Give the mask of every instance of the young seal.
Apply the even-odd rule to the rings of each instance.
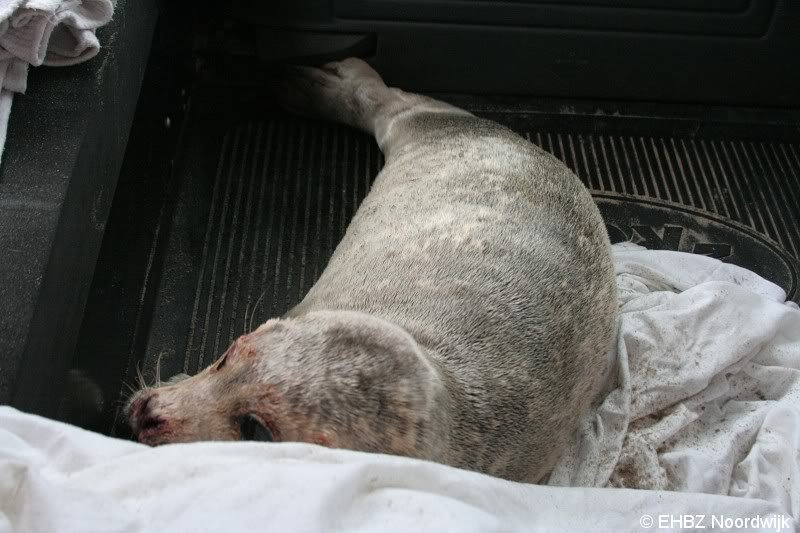
[[[338,121],[374,133],[387,161],[323,273],[305,298],[283,318],[271,320],[236,340],[218,361],[194,377],[138,392],[129,403],[129,421],[139,440],[152,445],[172,442],[253,439],[306,442],[364,451],[397,454],[436,461],[513,480],[537,482],[550,471],[599,389],[616,327],[616,289],[609,241],[600,213],[578,178],[554,157],[501,126],[444,103],[391,88],[363,61],[352,59],[318,68],[299,68],[284,85],[283,98],[290,109]]]

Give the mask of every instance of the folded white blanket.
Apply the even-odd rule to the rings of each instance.
[[[751,273],[713,259],[672,252],[649,252],[633,245],[614,246],[621,306],[620,334],[607,389],[545,486],[518,484],[423,461],[287,443],[201,443],[153,448],[105,437],[0,407],[0,531],[279,531],[622,531],[704,529],[740,531],[794,531],[800,508],[800,312],[794,304],[786,304],[781,289]]]
[[[24,93],[26,89],[28,65],[38,66],[42,65],[63,66],[76,64],[94,57],[101,48],[94,31],[110,21],[113,14],[115,0],[0,0],[0,156],[2,156],[13,93]]]

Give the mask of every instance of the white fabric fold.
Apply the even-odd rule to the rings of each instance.
[[[28,65],[69,66],[88,60],[97,55],[100,49],[100,44],[95,33],[96,29],[108,23],[113,16],[114,0],[0,0],[0,66],[5,74],[0,80],[0,91],[24,93],[26,89]],[[0,114],[0,138],[5,139],[9,115]],[[0,156],[2,156],[3,142],[0,146]],[[10,103],[10,97],[5,100]]]
[[[782,504],[796,519],[800,514],[800,313],[795,304],[785,302],[784,290],[748,271],[707,257],[660,251],[647,251],[633,244],[614,246],[621,314],[617,354],[616,384],[598,407],[583,423],[581,434],[549,478],[552,485],[613,486],[708,493],[763,498]]]

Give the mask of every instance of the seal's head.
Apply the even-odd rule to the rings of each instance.
[[[429,458],[438,451],[445,425],[443,418],[444,388],[439,371],[425,355],[423,350],[405,330],[380,318],[355,312],[322,311],[295,318],[268,321],[251,333],[238,338],[216,362],[197,375],[159,387],[140,390],[131,399],[127,408],[129,422],[139,441],[150,445],[206,440],[237,440],[259,438],[263,440],[310,442],[328,446]]]

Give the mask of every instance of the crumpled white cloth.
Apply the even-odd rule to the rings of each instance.
[[[71,66],[90,59],[99,52],[100,44],[94,31],[111,20],[116,0],[0,0],[0,157],[5,143],[8,120],[14,93],[26,92],[28,65]]]
[[[2,407],[0,411],[0,531],[126,532],[143,531],[478,531],[623,531],[704,529],[739,531],[795,531],[800,491],[800,309],[784,302],[783,290],[747,271],[708,258],[673,252],[649,251],[628,244],[614,246],[621,311],[619,339],[607,388],[545,485],[519,484],[424,461],[290,443],[196,443],[149,448],[135,443],[116,440]]]
[[[661,251],[646,251],[635,245],[625,244],[614,247],[621,312],[614,387],[593,415],[587,418],[575,444],[564,456],[550,478],[550,485],[615,486],[705,493],[765,499],[780,505],[796,518],[800,517],[800,314],[795,303],[786,304],[783,290],[749,271],[705,257]]]

